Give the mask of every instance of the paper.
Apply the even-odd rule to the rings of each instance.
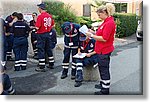
[[[79,54],[78,53],[72,57],[77,58],[84,58],[85,57],[87,53],[83,53]]]
[[[86,25],[83,25],[83,26],[79,28],[79,31],[84,34],[85,34],[85,36],[88,31],[88,29]]]

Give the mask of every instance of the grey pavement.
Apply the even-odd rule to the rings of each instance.
[[[17,88],[18,92],[17,94],[61,94],[74,95],[78,94],[79,95],[83,94],[92,95],[96,91],[99,89],[95,89],[93,85],[98,84],[99,80],[95,81],[84,81],[82,86],[80,87],[74,87],[74,82],[75,81],[70,79],[70,70],[68,77],[65,79],[60,79],[61,73],[62,70],[61,65],[63,58],[63,37],[59,37],[61,38],[57,38],[58,43],[54,51],[55,53],[55,69],[49,70],[48,68],[46,73],[40,73],[35,71],[35,68],[38,63],[39,62],[31,57],[32,53],[31,46],[29,46],[30,50],[28,60],[28,66],[27,70],[18,72],[14,72],[12,66],[15,63],[11,62],[7,63],[8,68],[7,72],[9,75],[12,81],[14,87]],[[112,76],[110,92],[112,94],[142,94],[142,69],[141,62],[142,53],[141,48],[142,50],[142,44],[141,42],[137,42],[136,37],[137,36],[133,35],[132,36],[120,39],[119,38],[115,38],[115,45],[116,49],[112,55],[111,62],[110,67],[111,65],[111,78]]]

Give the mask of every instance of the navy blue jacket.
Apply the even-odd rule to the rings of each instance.
[[[13,23],[11,31],[12,34],[13,32],[14,36],[15,37],[24,37],[24,36],[28,37],[29,35],[30,28],[28,24],[23,21],[18,21],[14,23]]]

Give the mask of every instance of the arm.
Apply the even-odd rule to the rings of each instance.
[[[94,51],[93,52],[87,53],[88,54],[85,56],[90,57],[93,55],[97,53]]]

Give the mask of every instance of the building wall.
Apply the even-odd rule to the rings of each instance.
[[[41,2],[41,0],[0,0],[1,7],[3,10],[3,14],[2,12],[3,18],[4,18],[9,15],[13,13],[14,11],[23,13],[27,13],[38,12],[37,10],[37,6],[35,6]]]

